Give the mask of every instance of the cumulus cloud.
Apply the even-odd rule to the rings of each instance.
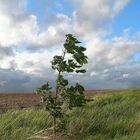
[[[136,35],[133,39],[132,39],[124,34],[125,35],[123,35],[119,37],[115,37],[109,40],[102,40],[99,38],[93,39],[92,41],[88,42],[86,46],[87,48],[87,52],[86,52],[89,57],[90,61],[90,65],[89,69],[95,68],[93,69],[99,68],[97,69],[103,70],[107,68],[105,67],[112,67],[124,64],[128,62],[129,60],[133,59],[133,57],[136,53],[140,51],[140,42]]]
[[[70,31],[70,27],[71,19],[67,16],[63,14],[57,14],[53,19],[51,25],[48,26],[46,30],[46,31],[40,33],[34,38],[35,39],[31,41],[30,46],[33,50],[35,46],[35,49],[41,47],[52,47],[60,45],[63,41],[64,43],[64,38],[65,34],[69,33]]]
[[[90,84],[89,87],[92,88],[103,88],[101,89],[110,88],[121,88],[138,87],[140,84],[139,74],[140,74],[138,70],[140,66],[139,60],[134,60],[134,57],[137,52],[140,52],[140,42],[138,38],[139,38],[137,34],[135,36],[131,36],[131,38],[126,34],[124,34],[124,35],[116,37],[112,37],[114,38],[107,40],[102,40],[99,38],[94,39],[91,41],[87,43],[87,52],[86,52],[89,57],[89,64],[87,65],[88,73],[89,77],[87,81],[88,83],[92,83],[92,87]]]
[[[25,12],[25,0],[13,0],[12,4],[10,0],[5,0],[7,1],[0,1],[0,43],[3,47],[7,47],[12,46],[12,45],[17,47],[21,45],[21,43],[27,43],[31,50],[33,47],[38,48],[38,49],[42,47],[53,47],[57,45],[63,41],[64,39],[64,34],[68,33],[69,31],[70,22],[70,18],[67,16],[63,14],[58,14],[54,16],[53,23],[50,25],[46,26],[46,27],[45,31],[39,31],[41,30],[38,25],[37,17],[34,15],[30,15]]]
[[[53,82],[57,73],[51,70],[51,66],[50,62],[53,56],[61,53],[61,44],[62,46],[65,38],[64,34],[73,33],[84,42],[87,49],[86,53],[89,59],[89,64],[85,66],[88,72],[84,75],[74,75],[70,74],[66,77],[70,79],[71,84],[79,81],[88,88],[120,88],[135,87],[140,85],[140,73],[139,71],[140,65],[139,61],[133,59],[136,53],[140,52],[140,32],[136,33],[132,36],[129,36],[129,31],[127,28],[121,36],[117,36],[107,39],[102,38],[111,33],[112,27],[112,23],[114,19],[124,7],[128,4],[129,0],[100,0],[96,1],[86,0],[73,0],[67,1],[71,6],[73,11],[70,17],[64,13],[57,13],[54,15],[50,15],[50,20],[46,22],[46,27],[42,30],[36,15],[26,13],[27,0],[12,0],[12,4],[10,0],[5,0],[0,2],[0,72],[0,91],[33,91],[37,87],[46,81],[50,81],[52,86],[55,86]]]
[[[28,74],[33,75],[39,76],[43,77],[45,73],[46,72],[48,71],[46,70],[51,68],[51,64],[50,63],[53,57],[53,56],[57,54],[57,55],[60,54],[60,50],[56,51],[52,51],[52,52],[45,50],[47,51],[37,52],[32,53],[30,52],[26,52],[28,51],[21,53],[16,53],[16,54],[13,59],[14,64],[15,62],[16,68],[14,69],[18,70],[23,71]]]
[[[7,46],[7,48],[0,46],[0,58],[1,60],[5,58],[6,57],[15,55],[14,54],[14,52],[12,48],[10,47],[8,48]]]
[[[108,73],[110,69],[116,70],[114,69],[122,65],[126,65],[129,61],[134,61],[133,58],[134,57],[136,53],[140,51],[140,43],[136,36],[132,39],[125,35],[122,35],[124,36],[112,38],[111,40],[105,40],[103,41],[98,38],[94,40],[93,40],[87,44],[87,52],[86,52],[89,57],[89,61],[88,70],[91,71],[91,75],[93,76],[95,72],[99,73],[104,73],[104,74]],[[132,67],[132,66],[133,65],[129,66]]]
[[[70,2],[72,3],[74,7],[73,18],[73,29],[76,34],[85,38],[90,39],[92,37],[108,34],[111,29],[112,21],[117,14],[128,4],[128,0],[100,0],[96,1],[86,0],[71,0]]]
[[[0,18],[0,44],[5,47],[13,45],[16,46],[21,45],[19,44],[25,41],[32,40],[37,33],[38,28],[37,26],[36,17],[33,15],[27,15],[23,12],[24,10],[24,4],[25,0],[20,0],[22,1],[17,0],[13,0],[12,3],[10,0],[6,0],[4,1],[0,1]]]

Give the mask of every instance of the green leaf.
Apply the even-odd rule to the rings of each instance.
[[[52,89],[49,85],[48,81],[47,83],[38,88],[36,91],[37,94],[47,94],[51,93],[51,89]]]
[[[81,94],[83,94],[83,93],[85,90],[83,86],[78,83],[76,83],[76,87],[75,85],[77,91]]]
[[[80,69],[82,70],[76,70],[76,73],[85,73],[87,71],[84,69]]]
[[[80,51],[84,52],[85,50],[86,52],[86,48],[85,48],[81,46],[79,47]]]
[[[57,80],[58,87],[59,86],[63,86],[64,87],[68,85],[68,80],[64,79],[62,75],[60,75]]]

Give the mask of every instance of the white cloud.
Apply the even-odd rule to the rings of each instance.
[[[115,37],[109,40],[102,40],[99,38],[93,39],[92,41],[88,42],[86,46],[87,48],[87,52],[86,52],[89,57],[89,65],[88,69],[92,71],[92,69],[97,69],[97,71],[102,70],[109,69],[107,68],[114,67],[120,65],[126,64],[129,60],[133,60],[133,56],[139,51],[140,51],[140,42],[136,35],[133,39],[131,39],[127,36],[124,33],[124,35],[119,37]]]
[[[70,20],[71,19],[67,16],[63,14],[57,14],[54,18],[53,24],[47,26],[45,31],[40,32],[40,28],[39,28],[37,19],[35,15],[29,15],[24,12],[24,8],[23,8],[25,4],[24,5],[25,0],[20,1],[18,0],[13,0],[13,3],[11,4],[10,0],[6,0],[5,2],[1,1],[0,2],[0,28],[0,42],[1,46],[5,47],[14,46],[20,46],[21,44],[26,42],[26,44],[28,44],[33,50],[33,47],[37,48],[46,47],[53,47],[61,43],[64,39],[64,35],[69,32]]]
[[[0,61],[0,68],[3,69],[11,69],[12,67],[12,61],[11,57],[6,57],[6,58]]]
[[[32,50],[35,46],[35,48],[46,47],[52,47],[62,43],[64,40],[64,35],[70,32],[79,35],[84,39],[84,38],[88,38],[89,40],[95,36],[103,35],[105,33],[109,33],[111,23],[113,19],[128,2],[128,0],[121,0],[112,2],[111,0],[104,1],[98,0],[100,1],[95,1],[83,0],[71,1],[75,8],[75,12],[73,12],[73,17],[69,18],[67,15],[58,13],[55,17],[54,15],[50,25],[47,24],[46,30],[41,32],[38,23],[37,19],[35,15],[28,15],[24,12],[25,6],[25,0],[23,0],[19,2],[19,0],[15,0],[12,4],[7,0],[4,2],[0,2],[1,6],[0,15],[1,16],[0,23],[0,44],[3,46],[12,46],[10,45],[18,46],[22,43],[26,42],[30,47]]]
[[[132,60],[135,54],[140,51],[140,34],[139,32],[132,36],[129,36],[129,32],[132,30],[129,27],[125,30],[123,35],[110,38],[111,39],[102,39],[102,36],[105,36],[111,32],[112,21],[121,10],[128,4],[129,0],[99,0],[95,1],[87,0],[71,0],[70,2],[73,6],[74,10],[71,17],[68,16],[63,13],[58,13],[49,18],[51,19],[46,23],[46,27],[42,32],[39,26],[37,18],[35,15],[27,14],[26,11],[26,0],[13,0],[12,2],[9,0],[0,1],[0,63],[0,91],[5,91],[6,88],[5,83],[8,84],[9,88],[8,90],[14,91],[16,87],[16,91],[27,90],[25,91],[32,90],[45,81],[46,79],[52,82],[55,79],[56,73],[51,70],[51,66],[50,62],[53,56],[61,53],[60,46],[64,41],[65,37],[64,35],[68,33],[73,33],[79,38],[84,41],[84,43],[87,49],[86,53],[89,58],[89,63],[86,67],[88,72],[84,75],[68,75],[71,81],[71,83],[77,81],[81,82],[88,88],[124,88],[134,86],[138,86],[140,83],[140,71],[139,73],[140,64],[138,61]],[[16,47],[23,47],[25,43],[27,48],[24,48],[24,51],[17,51]],[[47,48],[52,48],[50,47],[55,47],[50,50]]]
[[[73,28],[75,33],[79,35],[88,39],[91,39],[91,37],[96,37],[100,35],[104,35],[110,32],[112,21],[117,14],[128,4],[128,0],[98,0],[94,1],[88,0],[71,0],[70,2],[72,3],[75,9],[74,13],[73,14]]]
[[[25,0],[20,0],[22,1],[17,0],[13,0],[11,4],[11,2],[10,0],[6,0],[4,1],[0,1],[0,37],[0,44],[3,46],[8,47],[12,45],[12,46],[16,46],[19,45],[25,41],[32,40],[37,33],[38,29],[36,18],[34,15],[26,15],[24,12],[24,4]]]
[[[122,77],[124,78],[128,78],[129,76],[129,74],[123,74]]]
[[[40,76],[39,75],[43,76],[44,71],[48,69],[49,67],[50,69],[50,62],[52,58],[52,53],[50,53],[49,51],[45,51],[41,53],[38,52],[34,53],[27,52],[21,53],[17,53],[14,58],[14,63],[16,64],[16,68],[14,69],[19,70],[31,75],[36,75]]]
[[[70,27],[70,20],[71,20],[68,16],[61,14],[57,14],[55,18],[53,23],[49,26],[47,27],[46,31],[39,33],[35,38],[35,39],[30,42],[30,44],[32,47],[33,50],[33,47],[39,48],[42,47],[53,47],[57,45],[57,46],[61,44],[63,41],[64,43],[64,38],[65,34],[69,33]]]
[[[93,77],[97,75],[98,75],[98,73],[94,71],[90,73],[90,76]]]

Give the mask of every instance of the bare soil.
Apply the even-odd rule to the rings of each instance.
[[[40,102],[40,95],[38,95],[34,93],[0,93],[0,113],[3,112],[8,111],[6,110],[12,109],[21,108],[19,109],[31,107],[32,108],[41,108],[42,106]],[[103,94],[112,92],[112,90],[87,90],[85,93],[86,97],[89,98],[90,98],[97,94]]]

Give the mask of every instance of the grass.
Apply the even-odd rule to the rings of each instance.
[[[94,101],[89,103],[83,108],[76,108],[68,113],[69,117],[65,119],[67,127],[68,132],[74,135],[76,140],[140,140],[140,89],[130,89],[132,90],[119,91],[108,94],[102,95],[98,95],[94,97]],[[51,119],[46,111],[42,110],[25,109],[27,110],[22,110],[10,111],[0,116],[0,140],[25,140],[34,133],[40,130],[47,128],[51,126]]]

